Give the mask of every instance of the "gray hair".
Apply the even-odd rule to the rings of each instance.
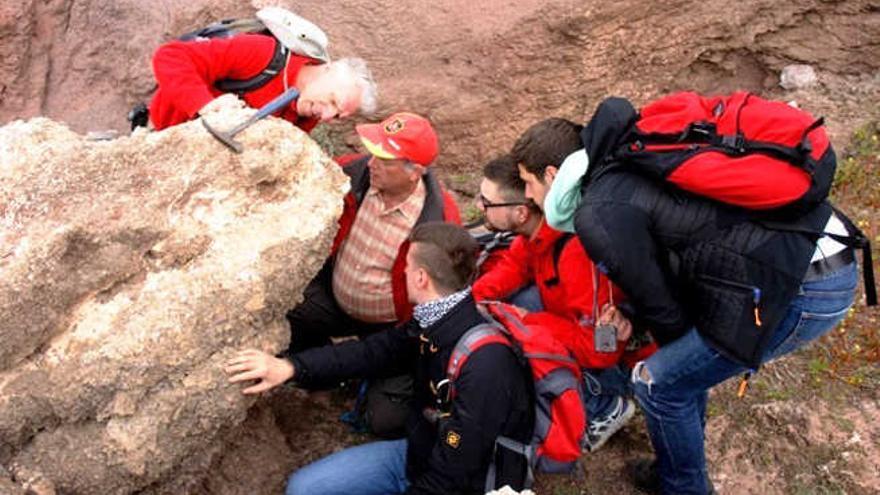
[[[361,100],[359,110],[362,115],[369,116],[373,114],[377,109],[378,105],[378,94],[377,85],[365,60],[358,58],[341,58],[330,63],[344,66],[354,74],[357,80],[358,86],[362,89]]]

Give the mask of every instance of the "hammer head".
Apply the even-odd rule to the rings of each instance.
[[[234,132],[222,132],[211,127],[203,117],[201,121],[206,130],[217,139],[235,152],[240,154],[243,150],[243,146],[238,142],[234,140]]]

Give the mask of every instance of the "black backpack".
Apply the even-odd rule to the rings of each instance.
[[[260,34],[274,37],[261,20],[254,18],[244,19],[225,19],[196,30],[186,33],[178,37],[178,41],[191,41],[200,39],[221,38],[229,38],[239,34]],[[286,61],[288,49],[276,39],[275,50],[272,58],[266,68],[254,77],[242,80],[232,79],[223,79],[215,82],[215,86],[218,90],[228,93],[234,93],[240,96],[245,93],[259,88],[265,85],[283,69]]]

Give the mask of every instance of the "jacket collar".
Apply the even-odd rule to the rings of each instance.
[[[421,341],[430,344],[433,348],[452,349],[464,333],[471,328],[486,321],[476,307],[476,303],[472,295],[469,294],[454,306],[441,318],[427,328],[421,329],[416,322],[411,328],[416,332],[421,332],[417,335]]]
[[[547,224],[546,220],[543,220],[534,235],[526,240],[526,245],[529,251],[530,252],[535,255],[541,255],[552,249],[555,241],[565,234],[554,229]]]

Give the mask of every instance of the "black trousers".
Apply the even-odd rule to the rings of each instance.
[[[308,349],[332,344],[331,337],[355,336],[364,337],[376,332],[387,330],[395,326],[398,322],[380,323],[367,323],[354,319],[339,306],[332,291],[332,264],[328,261],[305,289],[303,302],[287,313],[287,318],[291,328],[290,353],[296,353]],[[387,438],[399,438],[405,435],[405,424],[413,394],[413,378],[410,374],[395,377],[371,380],[368,390],[365,408],[365,418],[369,427],[376,435]]]

